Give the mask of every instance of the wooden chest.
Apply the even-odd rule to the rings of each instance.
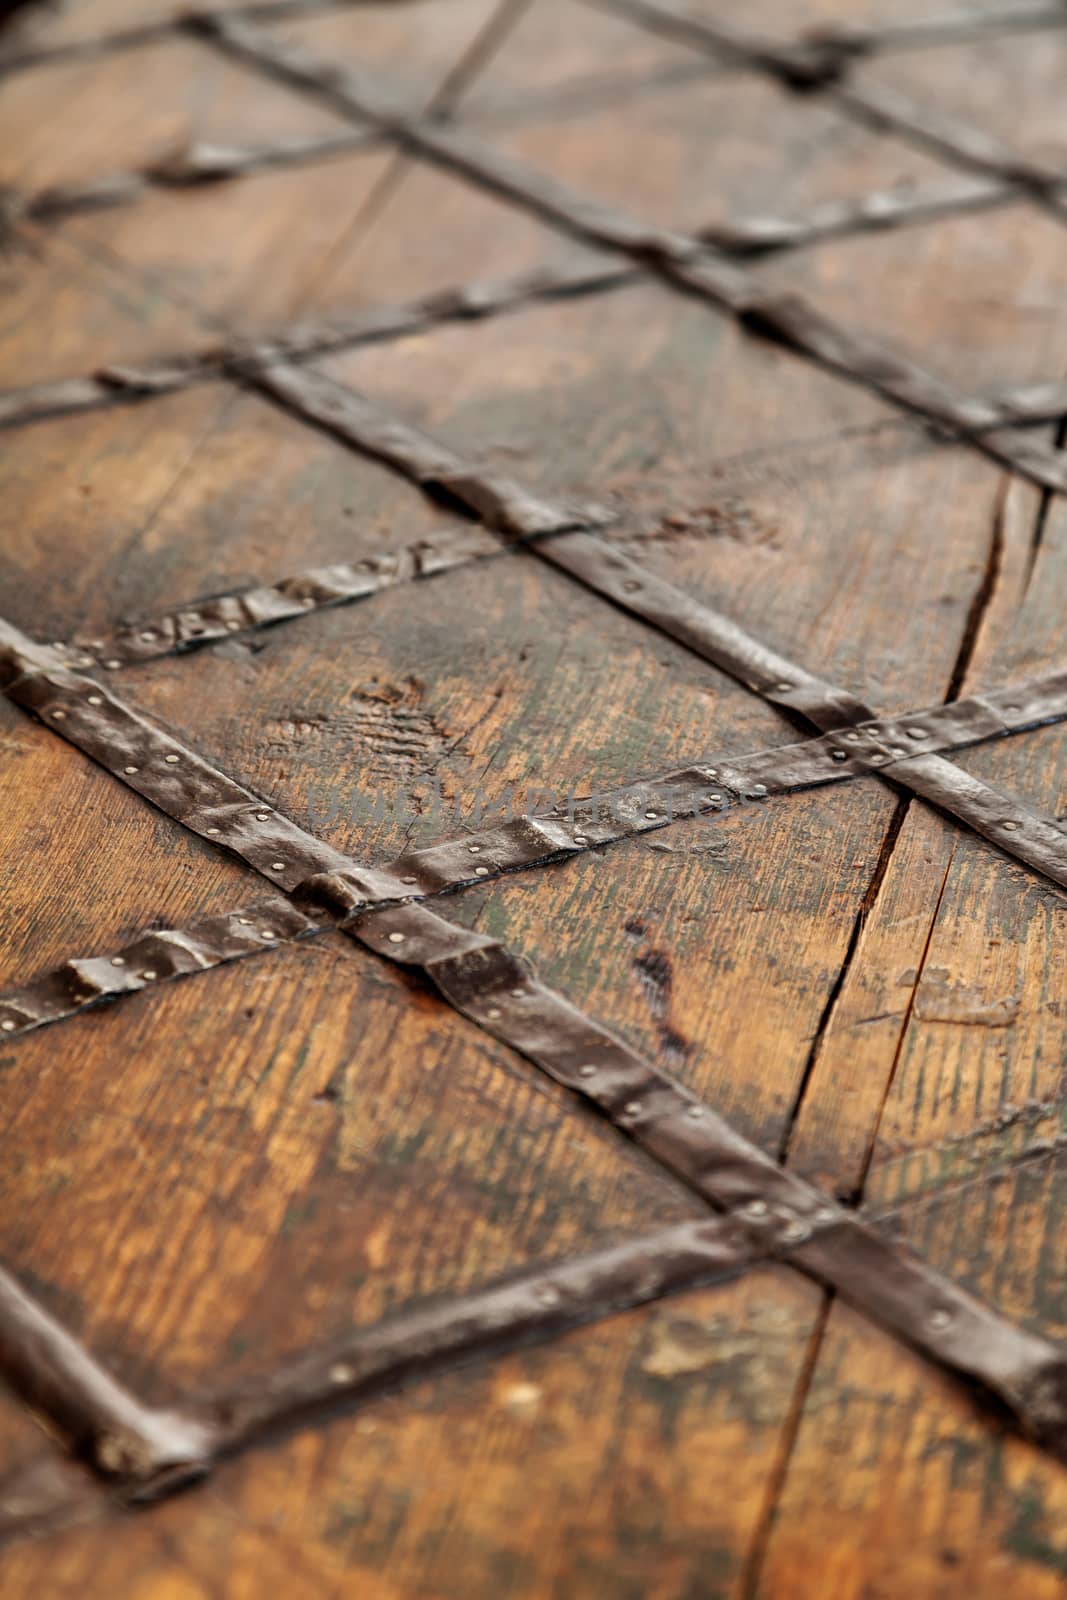
[[[349,1595],[385,1600],[1051,1600],[1067,1590],[1067,1321],[1065,1043],[1067,425],[1067,7],[1055,0],[932,5],[846,0],[248,0],[192,11],[171,0],[73,0],[24,6],[0,30],[3,333],[0,574],[0,1080],[4,1131],[0,1223],[0,1578],[4,1599],[249,1600]]]

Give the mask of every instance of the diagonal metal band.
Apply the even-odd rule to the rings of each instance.
[[[425,906],[410,903],[362,913],[342,926],[378,956],[420,969],[454,1008],[519,1052],[564,1087],[575,1091],[717,1210],[730,1214],[764,1250],[834,1289],[941,1364],[980,1383],[1007,1404],[1027,1432],[1053,1452],[1067,1454],[1067,1358],[1050,1342],[1024,1332],[891,1243],[813,1186],[779,1166],[657,1066],[533,977],[522,962],[500,942],[456,926]],[[55,668],[56,652],[27,640],[5,623],[0,630],[0,665],[7,670],[7,694],[192,831],[207,833],[206,818],[218,815],[220,840],[281,885],[318,899],[343,917],[362,905],[367,884],[379,894],[392,875],[346,862],[337,852],[268,808],[257,815],[251,793],[95,683]]]
[[[96,1005],[150,988],[169,980],[212,969],[221,964],[263,953],[315,932],[317,926],[286,900],[274,896],[195,920],[183,928],[163,927],[148,929],[110,955],[73,958],[29,984],[0,994],[0,1033],[13,1039],[47,1024],[74,1016]]]
[[[649,270],[708,302],[760,334],[962,437],[987,455],[1049,489],[1067,490],[1067,466],[1053,449],[991,432],[1001,421],[996,412],[956,393],[949,385],[873,340],[835,324],[798,295],[769,291],[759,278],[707,246],[704,241],[633,218],[573,191],[565,184],[455,128],[436,127],[406,119],[376,81],[372,86],[351,68],[318,59],[300,47],[279,40],[244,21],[213,18],[203,32],[223,48],[283,80],[323,98],[345,115],[374,124],[416,154],[540,215],[557,227],[644,263]]]

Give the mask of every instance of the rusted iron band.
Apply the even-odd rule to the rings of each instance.
[[[89,681],[50,667],[59,653],[26,640],[5,624],[0,629],[0,674],[7,673],[7,693],[182,824],[202,833],[205,816],[218,816],[235,838],[220,838],[265,875],[331,909],[349,934],[380,957],[419,968],[453,1007],[581,1096],[717,1209],[734,1216],[768,1253],[790,1262],[837,1290],[941,1363],[980,1382],[1007,1403],[1027,1431],[1053,1451],[1067,1451],[1067,1363],[1053,1345],[1021,1331],[950,1284],[924,1264],[890,1244],[813,1186],[778,1165],[659,1068],[533,977],[522,962],[497,940],[452,924],[424,905],[409,903],[351,914],[365,904],[367,883],[379,894],[394,875],[380,869],[348,870],[344,857],[275,813],[249,814],[250,794],[221,771],[185,749],[144,716],[110,695],[96,694],[96,704],[82,705]],[[259,826],[287,852],[274,863],[265,860]],[[170,755],[182,771],[171,776],[159,763]]]
[[[0,1267],[0,1371],[21,1397],[53,1420],[79,1449],[88,1453],[96,1467],[107,1475],[132,1480],[165,1478],[175,1483],[200,1474],[212,1447],[211,1429],[190,1415],[174,1410],[147,1407],[122,1385],[46,1309]]]
[[[316,931],[316,925],[283,898],[273,897],[200,918],[183,928],[163,927],[146,930],[111,955],[71,959],[55,970],[18,989],[0,993],[0,1034],[13,1039],[47,1024],[76,1015],[95,1005],[238,959],[278,947]]]
[[[352,68],[319,59],[302,47],[270,36],[242,19],[214,18],[204,32],[228,51],[291,84],[323,97],[343,114],[373,123],[408,149],[594,243],[640,260],[665,279],[704,299],[760,334],[962,437],[985,454],[1047,488],[1067,491],[1067,469],[1059,453],[1042,445],[990,432],[1001,421],[995,411],[958,394],[936,377],[872,339],[840,328],[798,295],[769,291],[760,279],[697,238],[637,219],[583,196],[556,179],[458,129],[406,119],[377,79],[372,84]]]
[[[553,1265],[533,1267],[477,1290],[409,1309],[300,1357],[262,1381],[253,1381],[203,1406],[220,1417],[220,1455],[244,1447],[268,1433],[298,1425],[340,1401],[365,1401],[408,1380],[420,1379],[459,1361],[499,1355],[680,1291],[730,1281],[761,1257],[759,1244],[726,1218],[669,1226]]]
[[[947,705],[859,724],[797,745],[776,746],[747,755],[718,756],[539,813],[527,814],[402,854],[388,863],[373,895],[361,869],[332,873],[350,911],[398,897],[422,898],[489,881],[505,873],[537,867],[698,816],[721,813],[737,802],[764,802],[768,797],[890,770],[905,748],[911,757],[977,744],[1067,718],[1067,672],[1058,672]],[[207,917],[183,929],[149,929],[112,956],[75,959],[21,989],[0,994],[0,1029],[13,1039],[40,1026],[70,1017],[99,1003],[305,937],[321,929],[283,900],[273,899]],[[1000,798],[991,811],[989,787],[980,784],[973,800],[1004,838],[1011,802]]]

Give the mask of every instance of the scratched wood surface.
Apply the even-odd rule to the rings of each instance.
[[[377,1596],[385,1600],[835,1600],[1050,1597],[1067,1591],[1066,1473],[952,1379],[797,1273],[766,1265],[733,1282],[611,1317],[538,1348],[435,1377],[226,1462],[208,1485],[135,1515],[104,1499],[86,1518],[0,1551],[4,1596]],[[472,1289],[507,1271],[703,1214],[697,1198],[514,1052],[333,930],[0,1044],[4,1151],[0,1259],[110,1367],[154,1403],[268,1377],[282,1358],[402,1307]],[[688,822],[439,901],[452,920],[504,939],[544,978],[707,1099],[761,1148],[851,1205],[864,1205],[950,1277],[1052,1340],[1067,1338],[1063,1148],[1067,905],[1062,892],[930,808],[873,776]],[[549,496],[610,506],[609,539],[787,656],[889,713],[927,706],[1062,665],[1067,506],[879,397],[813,366],[626,261],[626,283],[347,349],[314,364],[470,458]],[[0,183],[18,194],[150,167],[176,150],[350,134],[364,143],[220,183],[148,188],[129,203],[52,219],[11,217],[0,264],[3,389],[37,384],[536,269],[611,270],[620,259],[378,137],[323,96],[297,91],[176,27],[173,0],[75,0],[30,8],[0,35]],[[798,739],[798,725],[725,673],[525,551],[491,547],[485,560],[368,600],[110,675],[109,683],[318,835],[371,863],[476,826],[477,809],[605,790],[639,776]],[[263,22],[270,34],[369,73],[408,115],[433,115],[642,220],[693,230],[937,181],[943,156],[721,59],[677,30],[589,0],[392,0],[305,8]],[[6,430],[1,455],[0,614],[36,638],[84,643],[201,598],[471,530],[460,512],[266,398],[218,378],[179,392]],[[52,734],[0,700],[1,990],[135,934],[262,897],[263,879],[149,807]],[[1027,191],[992,209],[831,239],[753,260],[761,284],[794,290],[970,393],[1064,377],[1062,214]],[[1048,160],[1062,159],[1067,28],[1019,31],[878,54],[855,69]],[[1066,810],[1067,736],[1060,725],[960,755],[961,765],[1054,817]],[[743,27],[785,42],[811,26],[921,23],[926,9],[871,0],[759,0]],[[54,1449],[42,1421],[0,1391],[0,1476],[47,1469]],[[736,6],[693,0],[693,18],[740,27]],[[79,46],[133,28],[140,43]]]

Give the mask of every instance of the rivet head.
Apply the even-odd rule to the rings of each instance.
[[[227,631],[238,631],[241,625],[237,620],[226,620],[225,627]]]
[[[255,814],[257,820],[266,821],[270,819],[270,813],[266,811],[257,811]]]
[[[417,883],[417,877],[410,875],[409,876],[405,876],[400,880],[407,885],[413,885]]]
[[[629,1117],[636,1117],[640,1115],[643,1109],[641,1103],[637,1101],[631,1101],[624,1106],[624,1114]]]
[[[845,751],[836,749],[830,752],[832,761],[842,762],[847,759],[847,755]]]
[[[952,1320],[951,1315],[947,1310],[939,1309],[931,1313],[929,1320],[931,1326],[938,1329],[942,1329],[948,1327]]]
[[[775,686],[775,692],[779,694],[785,694],[789,693],[794,689],[794,684],[783,682]]]
[[[147,969],[142,971],[140,975],[143,980],[148,981],[154,981],[157,977],[157,972],[151,969]]]
[[[537,1292],[537,1298],[544,1306],[553,1306],[559,1303],[560,1297],[559,1291],[555,1288],[549,1285],[544,1285]]]
[[[349,1366],[343,1363],[337,1363],[330,1368],[329,1376],[331,1382],[337,1385],[344,1385],[352,1381],[354,1377],[354,1370]]]
[[[717,792],[714,792],[704,795],[704,803],[711,805],[717,805],[721,803],[723,798],[722,794]]]
[[[477,843],[472,843],[468,845],[468,853],[475,854],[480,853],[482,846]]]
[[[1019,827],[1017,822],[1013,820],[1005,820],[1002,822],[1002,826],[1005,830],[1014,831]]]
[[[111,958],[111,965],[118,967],[123,967],[126,963],[124,957],[116,955],[115,957]]]
[[[277,936],[274,930],[269,928],[265,928],[261,930],[261,937],[265,940],[274,940]]]
[[[103,705],[103,698],[98,694],[90,694],[87,698],[87,703],[94,706]]]
[[[575,834],[573,840],[574,844],[577,846],[585,846],[588,842],[587,836]]]
[[[271,870],[275,872],[281,872],[285,870],[285,863],[281,861],[275,861],[271,863]]]
[[[0,1021],[0,1030],[7,1032],[14,1031],[16,1027],[15,1021],[9,1018]]]
[[[480,865],[475,868],[476,875],[481,876],[489,875],[490,868],[484,865]]]
[[[699,1120],[703,1115],[703,1107],[694,1104],[687,1107],[686,1115],[689,1120]]]
[[[56,720],[61,720],[65,718],[66,712],[62,709],[56,709],[51,712],[51,716]]]
[[[156,637],[155,631],[150,629],[146,629],[140,632],[139,637],[142,642],[149,643],[154,641]]]
[[[167,764],[176,764],[180,759],[178,755],[173,753],[165,755],[164,760]]]
[[[122,663],[119,659],[112,658],[104,661],[103,666],[109,670],[116,670],[120,668]]]
[[[303,607],[309,609],[314,607],[316,603],[314,597],[309,595],[302,597],[300,602]]]
[[[861,736],[859,732],[855,730],[851,730],[844,733],[844,738],[849,741],[854,742],[860,739]]]
[[[655,820],[659,817],[660,813],[652,808],[645,811],[644,815],[647,820]]]
[[[526,992],[522,987],[513,989],[509,991],[512,998],[520,999],[526,997]]]
[[[396,944],[404,942],[405,936],[402,932],[394,931],[388,934],[388,938],[389,942]]]
[[[140,769],[135,765],[127,765],[123,768],[125,774],[131,775],[137,773]]]
[[[753,784],[749,792],[750,796],[759,797],[767,796],[768,791],[767,786],[761,783]]]
[[[640,582],[633,579],[629,579],[624,582],[622,587],[625,592],[632,593],[638,591],[641,586]]]
[[[501,1011],[499,1007],[494,1006],[488,1008],[486,1012],[487,1019],[496,1020],[501,1016]]]
[[[757,1218],[766,1216],[768,1212],[768,1205],[766,1201],[759,1199],[753,1199],[746,1204],[744,1208],[747,1215]]]
[[[1021,712],[1021,705],[1012,703],[1014,704],[1006,704],[1004,707],[1005,712],[1012,713],[1017,713]]]
[[[238,920],[240,924],[244,926],[251,926],[253,922],[253,919],[246,917],[240,917]]]
[[[810,1228],[804,1223],[800,1221],[792,1221],[783,1230],[783,1239],[792,1242],[800,1242],[810,1237]]]
[[[205,832],[210,836],[219,836],[221,833],[221,829],[217,827],[209,827]]]
[[[925,730],[915,727],[904,729],[907,737],[918,740],[926,737]]]
[[[597,1069],[595,1065],[588,1063],[578,1066],[578,1076],[585,1078],[590,1078],[595,1076]]]

